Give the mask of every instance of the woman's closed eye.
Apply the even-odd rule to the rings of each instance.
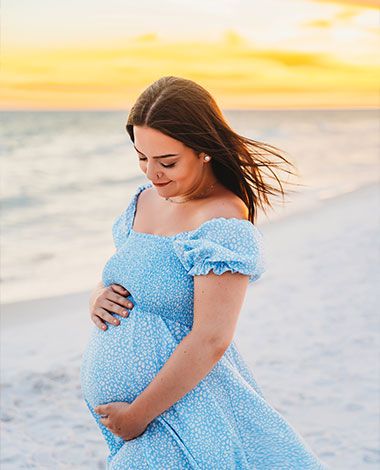
[[[174,167],[176,163],[168,164],[167,165],[160,163],[162,167],[163,166],[165,168],[169,168]],[[145,158],[139,158],[139,161],[144,161],[147,159]]]

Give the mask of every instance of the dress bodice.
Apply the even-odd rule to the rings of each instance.
[[[156,312],[160,315],[190,326],[193,320],[193,275],[204,275],[211,271],[219,275],[227,271],[238,272],[248,275],[250,284],[258,279],[265,270],[263,252],[262,233],[248,220],[233,218],[216,217],[206,221],[194,230],[181,232],[171,236],[167,236],[138,232],[132,229],[139,194],[145,189],[153,185],[150,183],[144,183],[138,187],[127,208],[114,220],[112,230],[116,251],[107,262],[104,267],[102,276],[104,285],[119,284],[126,288],[131,294],[131,298],[136,308]]]

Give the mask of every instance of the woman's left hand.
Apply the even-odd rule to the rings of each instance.
[[[95,408],[95,413],[102,415],[100,419],[101,423],[109,429],[114,434],[127,441],[135,438],[142,434],[143,434],[149,423],[140,416],[134,413],[134,408],[129,403],[123,402],[113,402],[104,405],[100,405]]]

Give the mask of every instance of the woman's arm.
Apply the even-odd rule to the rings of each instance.
[[[194,320],[192,330],[180,343],[154,379],[130,405],[128,412],[148,423],[180,399],[197,385],[211,370],[219,360],[233,339],[238,318],[245,296],[248,284],[248,276],[238,273],[226,272],[219,276],[210,271],[208,275],[194,276]]]

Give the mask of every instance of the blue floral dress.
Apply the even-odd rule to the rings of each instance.
[[[199,470],[294,469],[326,469],[301,437],[265,399],[251,372],[233,341],[212,370],[188,393],[150,423],[143,434],[127,442],[116,436],[101,423],[94,409],[97,405],[120,401],[132,402],[151,382],[182,340],[191,330],[193,318],[194,275],[203,275],[212,270],[219,275],[227,271],[238,272],[249,275],[249,283],[256,281],[265,270],[261,232],[249,221],[235,218],[216,217],[205,222],[197,229],[166,236],[137,232],[132,229],[138,195],[153,184],[149,182],[139,185],[128,206],[115,220],[112,228],[116,251],[104,266],[102,277],[105,287],[114,283],[122,285],[131,293],[129,297],[134,306],[127,318],[120,318],[119,326],[110,325],[105,332],[93,325],[89,342],[84,352],[81,367],[81,383],[83,398],[105,438],[110,452],[107,459],[107,468],[114,470],[176,470],[195,469]]]

